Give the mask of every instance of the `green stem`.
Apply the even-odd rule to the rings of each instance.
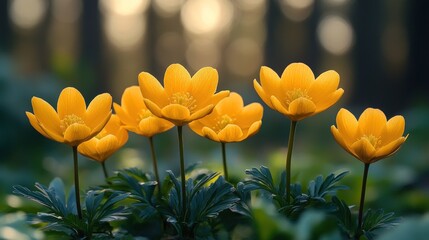
[[[291,160],[293,147],[295,131],[297,123],[297,121],[291,121],[289,136],[288,145],[288,149],[286,163],[286,197],[287,203],[290,203],[290,195],[291,175]]]
[[[102,167],[105,178],[106,179],[109,177],[108,174],[105,163],[105,161],[104,161],[102,162],[101,163]]]
[[[153,137],[149,137],[148,139],[149,139],[150,146],[152,158],[153,166],[153,170],[155,174],[155,176],[158,186],[158,196],[160,199],[161,195],[161,182],[160,180],[158,168],[156,155],[153,141]]]
[[[356,239],[359,239],[360,236],[362,231],[362,222],[363,214],[364,202],[366,190],[366,186],[368,173],[370,164],[369,163],[365,163],[364,167],[364,171],[362,183],[361,195],[360,202],[358,218],[358,226],[356,234]]]
[[[224,176],[226,181],[228,181],[228,171],[227,167],[226,154],[226,145],[223,141],[221,144],[222,148],[222,152],[223,164]]]
[[[80,202],[80,194],[79,183],[78,164],[77,146],[73,146],[72,148],[73,150],[74,168],[74,179],[76,203],[77,210],[78,216],[81,221],[82,218],[82,214]]]
[[[183,126],[177,126],[178,132],[179,143],[180,159],[180,168],[182,195],[182,212],[185,213],[186,213],[186,188],[185,169],[183,148],[183,137],[182,130]]]

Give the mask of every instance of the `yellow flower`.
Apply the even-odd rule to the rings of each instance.
[[[407,139],[408,135],[404,137],[405,121],[403,117],[399,115],[391,118],[387,121],[385,114],[380,109],[367,108],[357,120],[354,115],[345,109],[341,109],[338,113],[336,119],[337,127],[331,125],[331,131],[337,143],[352,155],[364,163],[372,163],[389,156],[395,153],[405,141]]]
[[[128,138],[128,133],[126,129],[121,126],[121,122],[118,116],[112,115],[110,119],[101,132],[91,139],[85,142],[81,143],[78,147],[78,152],[87,157],[91,159],[95,160],[99,162],[103,162],[109,157],[123,146],[127,142]]]
[[[201,119],[192,122],[188,125],[193,131],[199,135],[210,139],[217,142],[239,142],[257,133],[262,123],[263,107],[258,103],[252,103],[244,107],[243,105],[243,101],[240,95],[236,93],[231,93],[230,96],[223,99],[216,105],[212,113]]]
[[[66,87],[60,94],[57,104],[57,111],[48,103],[42,99],[37,97],[32,97],[32,105],[34,113],[25,112],[31,124],[39,133],[48,138],[72,146],[76,146],[98,134],[103,128],[110,118],[111,114],[112,97],[109,93],[100,94],[93,99],[87,108],[84,98],[78,90],[71,87]]]
[[[190,122],[203,117],[212,112],[213,108],[220,100],[229,95],[229,91],[222,91],[215,94],[218,82],[218,74],[215,68],[207,67],[201,69],[191,77],[188,71],[181,64],[172,64],[166,70],[164,78],[164,88],[157,79],[147,72],[143,72],[138,75],[140,88],[147,108],[156,116],[168,120],[178,126],[183,126]]]
[[[254,79],[254,88],[263,101],[271,108],[283,114],[288,117],[293,121],[298,121],[322,112],[337,102],[343,94],[343,89],[338,87],[340,78],[337,72],[330,70],[323,73],[315,79],[313,72],[308,66],[302,63],[292,63],[285,68],[281,78],[274,71],[268,67],[262,66],[260,72],[260,77],[261,85]]]
[[[147,137],[151,137],[155,135],[166,131],[172,128],[174,125],[170,122],[164,119],[159,118],[153,115],[147,108],[144,102],[142,94],[138,86],[133,86],[126,89],[125,90],[122,96],[121,105],[114,103],[114,108],[117,115],[120,119],[126,129],[140,135]]]

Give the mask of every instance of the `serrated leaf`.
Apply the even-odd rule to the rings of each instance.
[[[335,214],[338,220],[340,228],[350,237],[354,236],[356,227],[355,221],[354,223],[350,209],[350,208],[344,201],[339,199],[335,196],[331,198],[333,203],[337,208],[337,210]]]
[[[362,231],[365,236],[366,237],[371,240],[375,238],[378,234],[380,230],[387,229],[395,226],[398,225],[399,219],[399,218],[394,217],[394,213],[392,212],[388,213],[384,213],[384,210],[380,209],[375,211],[370,209],[369,209],[365,212],[362,224]]]

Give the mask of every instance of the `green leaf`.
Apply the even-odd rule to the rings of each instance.
[[[325,178],[325,180],[324,181],[322,176],[318,176],[315,180],[313,180],[309,183],[308,190],[308,195],[312,198],[317,198],[322,199],[327,195],[331,195],[335,194],[337,190],[344,190],[348,189],[348,187],[343,185],[337,185],[337,183],[349,172],[347,171],[346,171],[336,175],[332,173]]]
[[[384,213],[384,210],[380,209],[375,211],[370,209],[369,209],[365,212],[362,225],[362,231],[365,237],[370,240],[375,238],[379,233],[381,231],[395,226],[398,225],[400,219],[395,217],[393,212],[388,213]]]
[[[357,226],[356,225],[354,220],[353,220],[350,208],[344,201],[339,199],[335,196],[333,197],[332,198],[332,203],[336,206],[337,210],[335,213],[335,217],[336,216],[338,220],[338,224],[341,230],[350,238],[355,235],[355,230]]]

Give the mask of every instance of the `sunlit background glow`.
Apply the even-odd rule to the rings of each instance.
[[[40,24],[43,20],[46,15],[47,10],[48,6],[48,0],[11,0],[10,3],[9,14],[12,21],[17,27],[25,29],[30,29]]]
[[[317,31],[318,37],[321,44],[326,51],[335,55],[341,55],[347,53],[350,49],[352,45],[353,41],[353,31],[350,23],[343,18],[336,16],[331,15],[324,18],[319,24]]]
[[[420,39],[417,32],[422,30],[410,23],[413,18],[410,1],[377,1],[377,9],[364,13],[360,12],[370,1],[332,0],[93,0],[6,0],[3,19],[0,26],[7,31],[0,33],[0,91],[6,88],[8,95],[1,94],[3,105],[9,108],[4,112],[9,116],[0,119],[21,126],[13,128],[26,133],[15,137],[15,143],[5,133],[6,150],[13,149],[5,159],[12,159],[6,164],[1,163],[0,171],[14,172],[21,168],[21,164],[12,169],[8,165],[29,160],[21,151],[23,142],[36,149],[38,162],[32,165],[45,175],[62,177],[68,185],[72,183],[69,177],[71,166],[61,148],[47,140],[39,144],[40,137],[29,124],[23,113],[31,108],[31,95],[50,96],[52,101],[63,86],[74,86],[85,92],[85,96],[92,97],[101,92],[111,92],[114,102],[119,103],[125,88],[138,84],[137,75],[143,71],[149,72],[162,82],[165,69],[172,63],[181,63],[192,75],[202,67],[210,66],[216,68],[219,74],[219,90],[227,89],[241,93],[247,105],[251,100],[262,102],[253,89],[252,81],[259,78],[260,66],[268,66],[280,74],[290,62],[306,62],[314,71],[315,75],[330,69],[338,71],[341,77],[340,86],[347,91],[331,113],[341,106],[352,104],[358,109],[364,100],[371,104],[371,99],[377,99],[384,88],[399,89],[396,94],[405,96],[417,81],[417,69],[422,77],[426,75],[419,68],[423,65],[417,57],[426,56],[413,44]],[[150,168],[149,154],[144,141],[130,133],[130,144],[115,155],[115,160],[108,162],[110,170],[131,167]],[[273,120],[274,112],[269,109],[264,112],[264,123],[258,137],[267,137],[273,145],[284,146],[284,138],[272,126],[287,126],[284,120]],[[94,172],[90,161],[82,161],[82,184],[90,184],[95,181],[100,181],[101,172]],[[20,198],[5,192],[3,203],[10,208],[21,208],[26,203]],[[0,239],[25,239],[11,228],[4,227],[0,229]],[[300,138],[315,142],[319,134],[314,132],[313,124],[304,123],[303,133],[316,137]],[[321,121],[334,121],[334,114],[321,114]],[[365,89],[365,99],[356,97],[359,87]],[[376,50],[377,57],[367,59],[368,49]],[[171,151],[160,150],[160,159],[165,158]],[[236,151],[234,160],[248,160]],[[189,150],[189,156],[195,160],[199,154]],[[207,159],[216,159],[218,151],[214,151]],[[280,163],[285,149],[278,148]],[[170,135],[166,134],[163,144],[168,145]],[[377,22],[367,26],[364,20]],[[12,87],[18,90],[13,94],[8,90]],[[37,142],[32,146],[30,134]],[[396,104],[389,110],[399,111]],[[0,194],[5,189],[0,181]],[[420,101],[427,103],[426,98],[420,96]],[[235,144],[232,150],[245,145]],[[371,79],[373,72],[379,79]],[[362,20],[356,16],[366,16]]]

